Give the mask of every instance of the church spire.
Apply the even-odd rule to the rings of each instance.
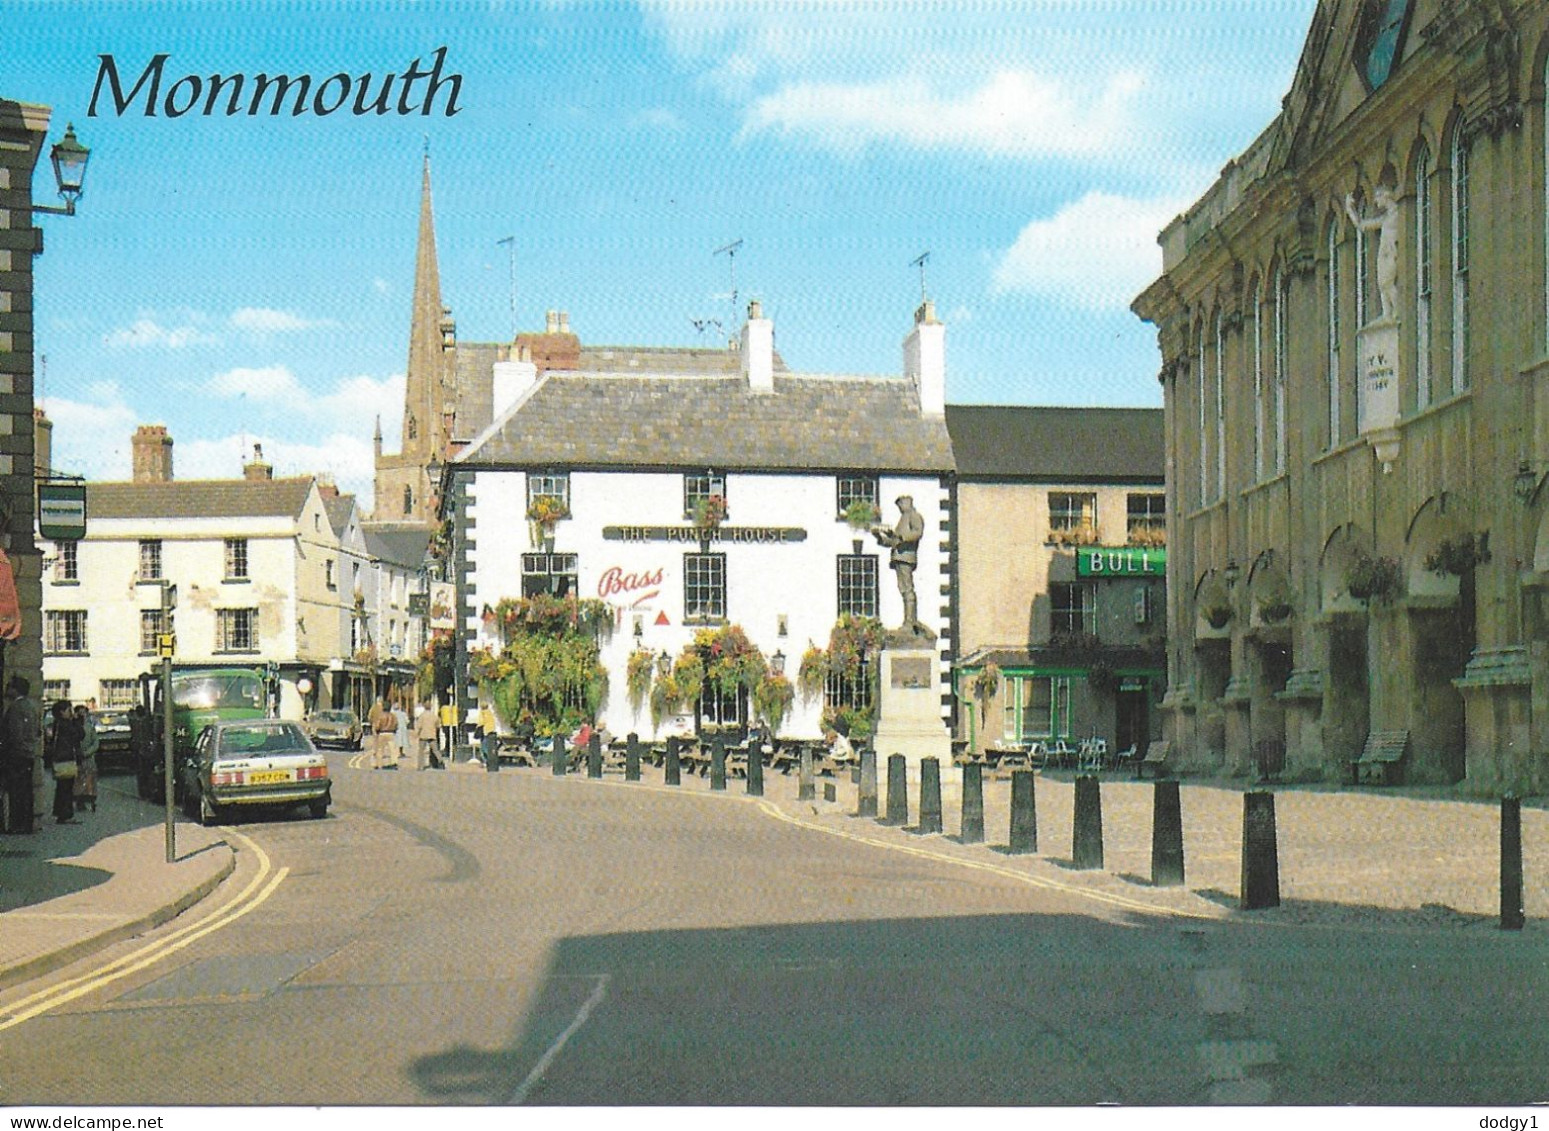
[[[444,379],[447,362],[443,323],[447,321],[441,298],[431,191],[430,162],[427,142],[423,163],[421,196],[403,426],[400,450],[404,456],[418,457],[423,464],[442,455],[439,435],[445,400]]]

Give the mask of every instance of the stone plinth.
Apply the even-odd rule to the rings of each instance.
[[[881,653],[878,723],[874,743],[879,764],[885,764],[887,757],[895,753],[904,755],[910,782],[918,782],[921,758],[937,757],[945,769],[951,767],[951,738],[941,715],[940,657],[932,642],[896,642],[889,640]]]

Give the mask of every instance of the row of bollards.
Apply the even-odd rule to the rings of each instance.
[[[1275,794],[1264,790],[1244,793],[1241,853],[1240,907],[1246,911],[1280,906]],[[1185,882],[1185,860],[1179,782],[1174,778],[1154,782],[1151,866],[1153,886],[1179,886]],[[1501,800],[1500,835],[1500,928],[1520,930],[1525,926],[1520,798],[1508,795]],[[907,769],[903,754],[888,757],[885,814],[878,816],[878,773],[875,749],[867,744],[860,750],[856,817],[876,819],[880,824],[902,827],[908,822]],[[1103,829],[1100,783],[1096,775],[1084,774],[1075,777],[1071,864],[1078,870],[1101,870],[1104,866]],[[1009,854],[1029,854],[1038,852],[1036,778],[1032,770],[1015,770],[1011,777]],[[983,765],[973,763],[963,766],[960,843],[975,844],[984,842]],[[943,826],[939,759],[922,758],[918,834],[941,834]],[[723,738],[711,740],[710,787],[713,792],[726,790],[726,752]],[[813,753],[804,747],[799,762],[798,800],[815,799]],[[673,735],[666,740],[664,779],[667,785],[681,785],[680,739]],[[762,752],[750,749],[746,772],[747,794],[764,796]],[[625,781],[640,781],[641,743],[633,732],[625,740]],[[586,748],[587,777],[599,780],[604,772],[600,736],[593,734]],[[555,777],[567,773],[566,740],[558,734],[553,739],[551,767]],[[825,782],[825,800],[835,800],[834,786]]]

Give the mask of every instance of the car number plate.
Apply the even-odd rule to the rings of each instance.
[[[289,781],[291,777],[289,771],[279,770],[262,771],[252,772],[247,775],[247,783],[254,785],[262,785],[279,783]]]

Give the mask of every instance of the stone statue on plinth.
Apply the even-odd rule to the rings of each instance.
[[[895,573],[904,608],[901,630],[911,635],[929,637],[934,635],[917,617],[917,597],[914,585],[914,573],[918,563],[920,542],[924,534],[924,519],[914,507],[911,496],[904,495],[895,500],[901,512],[899,520],[891,529],[880,526],[871,527],[871,532],[881,544],[891,548],[890,565]]]
[[[1400,216],[1392,188],[1380,183],[1374,190],[1372,214],[1363,217],[1356,207],[1353,194],[1347,195],[1345,203],[1347,213],[1353,225],[1360,231],[1378,233],[1376,272],[1381,309],[1378,321],[1396,320],[1399,311],[1398,296],[1398,247]]]

